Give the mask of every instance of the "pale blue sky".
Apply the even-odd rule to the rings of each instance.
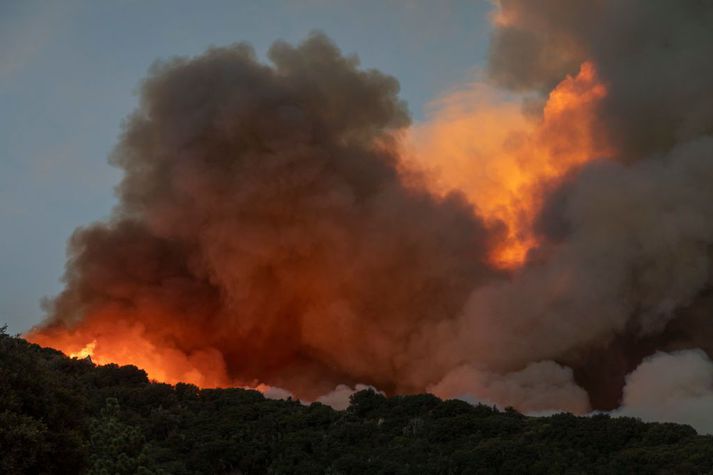
[[[114,201],[113,188],[121,174],[107,164],[106,158],[117,138],[122,120],[136,105],[136,86],[154,60],[173,56],[198,54],[209,46],[244,41],[252,43],[261,57],[276,38],[299,42],[313,29],[324,31],[346,53],[357,53],[365,67],[375,67],[398,78],[414,119],[422,118],[425,104],[443,92],[470,79],[475,68],[483,66],[488,37],[487,14],[491,7],[487,0],[344,0],[185,1],[163,0],[68,0],[64,1],[0,0],[0,324],[7,323],[12,333],[24,331],[41,320],[40,299],[60,291],[67,238],[76,227],[108,216]]]

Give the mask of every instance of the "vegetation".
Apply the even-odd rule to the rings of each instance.
[[[385,474],[428,473],[448,474],[527,473],[607,474],[626,473],[710,473],[713,468],[713,437],[699,435],[687,425],[643,423],[632,418],[580,417],[564,414],[538,418],[524,416],[512,410],[501,411],[485,406],[474,406],[458,400],[442,401],[431,395],[385,397],[372,391],[356,392],[347,411],[337,411],[318,403],[303,405],[297,401],[267,400],[258,392],[238,389],[202,390],[188,384],[169,385],[149,382],[144,371],[132,366],[96,366],[88,360],[76,360],[0,332],[0,473],[181,474],[249,474],[272,473]]]

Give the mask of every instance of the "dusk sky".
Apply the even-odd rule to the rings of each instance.
[[[431,2],[416,0],[359,2],[359,8],[346,1],[304,0],[282,1],[214,1],[197,3],[188,1],[56,2],[6,0],[0,3],[0,257],[0,324],[7,323],[10,333],[23,332],[42,319],[41,299],[60,292],[66,243],[74,229],[107,216],[115,202],[113,188],[121,174],[106,162],[120,132],[123,119],[137,106],[136,88],[154,61],[174,56],[199,54],[210,46],[244,41],[253,45],[260,58],[277,38],[299,43],[314,29],[326,33],[345,54],[357,54],[365,68],[376,68],[397,78],[414,122],[424,118],[428,102],[473,78],[484,64],[489,32],[488,16],[491,6],[487,0]]]

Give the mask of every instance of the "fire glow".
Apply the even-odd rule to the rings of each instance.
[[[225,374],[225,366],[220,355],[213,351],[200,351],[188,354],[145,338],[143,329],[140,325],[126,326],[121,322],[113,325],[108,322],[98,322],[70,331],[50,331],[33,333],[28,336],[29,340],[42,345],[56,348],[72,357],[81,359],[89,357],[96,364],[103,365],[107,364],[134,365],[144,370],[152,380],[173,384],[180,382],[188,383],[207,388],[216,387],[251,387],[258,386],[230,380]]]
[[[455,91],[434,104],[435,112],[431,120],[417,127],[411,134],[411,159],[434,176],[431,185],[436,192],[459,191],[466,195],[480,214],[492,225],[504,225],[503,237],[496,242],[489,256],[492,265],[512,271],[523,265],[530,250],[536,248],[539,242],[533,228],[546,191],[556,186],[565,175],[588,161],[610,155],[612,150],[596,136],[595,114],[597,105],[606,95],[606,87],[599,82],[594,64],[588,61],[582,64],[577,75],[565,77],[549,94],[541,118],[535,119],[524,117],[519,102],[498,99],[495,92],[480,83]]]

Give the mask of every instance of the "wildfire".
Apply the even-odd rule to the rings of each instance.
[[[612,153],[597,135],[595,110],[597,105],[606,94],[606,87],[598,80],[595,66],[590,62],[584,62],[576,76],[568,76],[549,94],[541,117],[536,120],[525,117],[518,103],[499,96],[485,85],[474,84],[450,94],[434,104],[435,113],[430,121],[414,129],[410,139],[410,159],[434,177],[431,185],[437,193],[458,190],[464,193],[487,222],[494,226],[504,226],[503,236],[490,253],[491,264],[504,269],[515,269],[524,263],[530,250],[538,246],[539,241],[533,230],[533,221],[541,208],[543,191],[555,184],[569,172],[588,161]]]
[[[516,269],[526,261],[528,252],[539,245],[538,237],[533,230],[534,221],[543,203],[544,191],[563,178],[566,174],[589,160],[608,155],[610,151],[597,137],[596,106],[608,91],[599,81],[593,63],[585,62],[575,76],[566,77],[550,94],[538,119],[529,118],[523,113],[519,102],[498,96],[485,86],[476,84],[450,94],[435,104],[434,119],[410,131],[404,167],[415,165],[428,171],[429,184],[437,194],[459,189],[470,199],[478,213],[494,229],[500,229],[501,238],[490,251],[489,257],[493,265],[505,269]],[[28,340],[63,351],[74,358],[90,357],[97,364],[132,364],[144,369],[151,379],[168,383],[187,382],[202,387],[250,387],[265,392],[270,388],[257,381],[238,381],[229,374],[223,353],[200,341],[190,348],[184,342],[179,344],[181,330],[174,334],[162,330],[164,323],[173,321],[172,315],[161,315],[149,306],[135,310],[142,313],[127,317],[109,307],[88,311],[79,325],[73,328],[59,325],[39,328],[27,334]]]
[[[144,370],[150,379],[171,384],[182,382],[194,384],[200,387],[239,387],[252,388],[265,392],[268,386],[231,379],[227,374],[225,362],[219,351],[209,348],[205,348],[190,352],[181,351],[167,341],[151,341],[140,324],[129,325],[124,322],[108,323],[110,319],[100,318],[95,314],[88,318],[88,323],[80,328],[71,330],[64,328],[51,328],[33,331],[25,335],[28,340],[41,345],[55,348],[74,358],[83,358],[90,357],[94,363],[101,365],[113,363],[121,365],[134,365]]]

